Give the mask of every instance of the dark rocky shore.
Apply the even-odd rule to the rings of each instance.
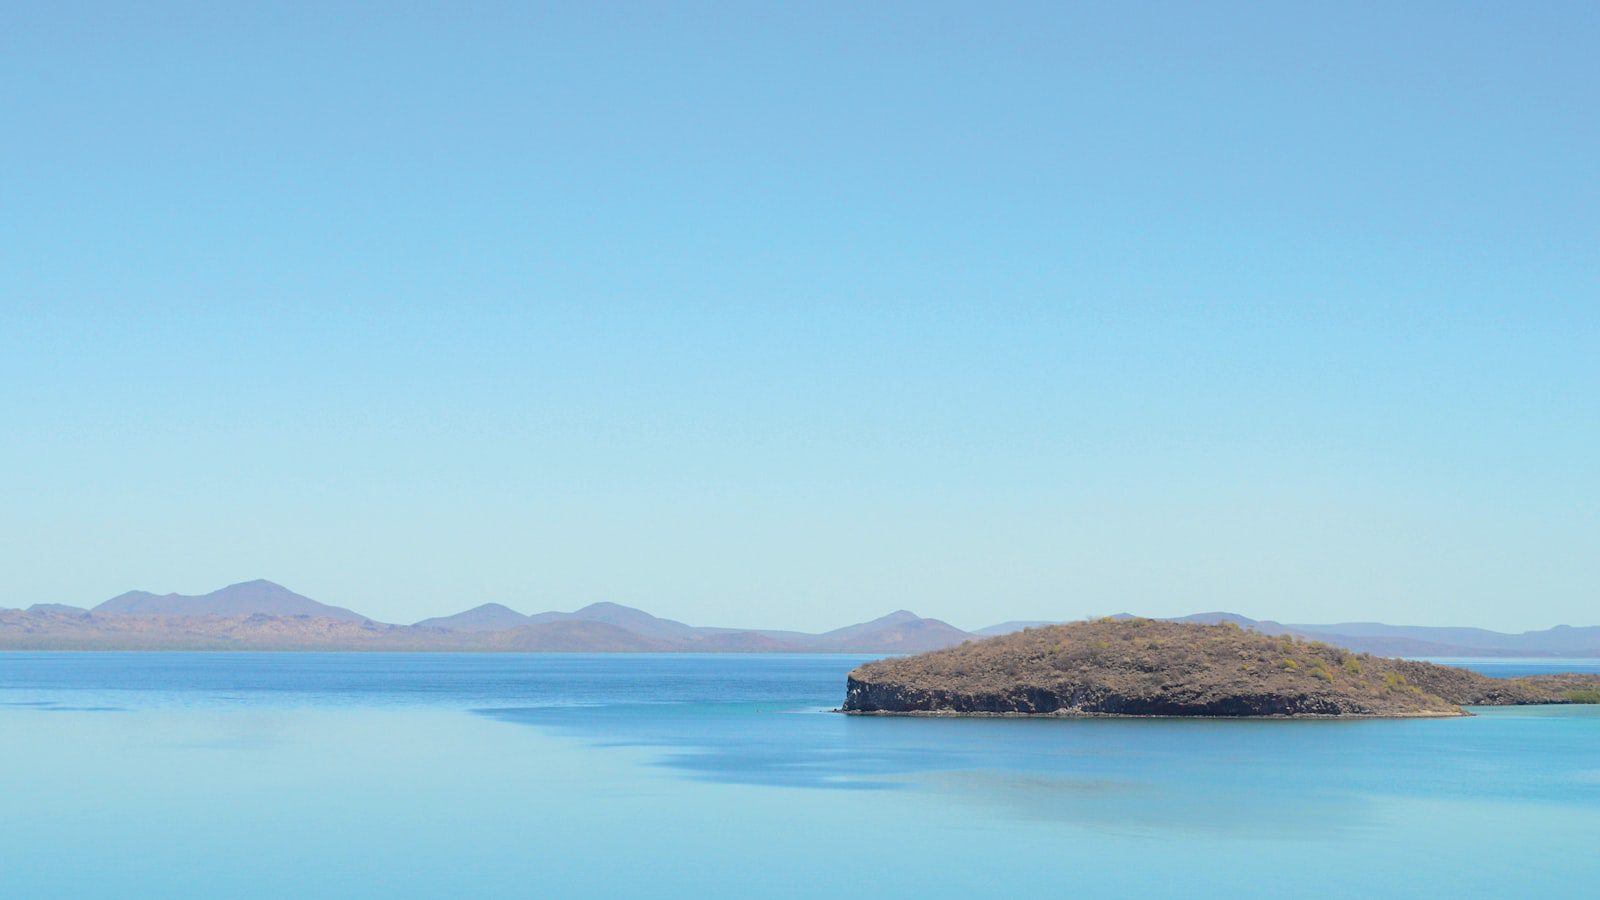
[[[1106,619],[1037,628],[924,654],[869,663],[850,672],[843,712],[856,714],[945,715],[1289,717],[1433,717],[1466,715],[1461,706],[1600,702],[1600,676],[1572,674],[1496,680],[1464,669],[1357,653],[1322,643],[1262,635],[1233,625],[1196,625],[1140,619]]]

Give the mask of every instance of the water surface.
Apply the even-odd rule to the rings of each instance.
[[[848,717],[831,713],[857,657],[766,655],[12,653],[0,655],[0,880],[8,896],[131,897],[747,896],[933,897],[1068,892],[1105,896],[1581,896],[1600,878],[1600,707],[1488,709],[1469,719],[1391,721],[984,720]],[[1596,661],[1472,661],[1490,675],[1600,669]]]

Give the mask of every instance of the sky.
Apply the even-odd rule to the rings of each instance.
[[[1592,3],[150,4],[16,3],[0,13],[0,605],[92,604],[128,589],[197,593],[259,577],[382,620],[407,622],[493,601],[527,612],[612,600],[696,624],[826,629],[905,608],[970,628],[1005,620],[1226,610],[1293,623],[1362,620],[1522,629],[1600,622],[1600,10]]]

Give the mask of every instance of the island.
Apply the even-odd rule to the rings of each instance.
[[[1450,666],[1371,655],[1288,635],[1268,636],[1228,623],[1207,625],[1134,618],[1111,618],[1040,627],[922,654],[867,663],[850,672],[842,712],[861,715],[1123,717],[1442,717],[1467,715],[1462,706],[1579,703],[1600,703],[1600,675],[1568,674],[1497,679]]]

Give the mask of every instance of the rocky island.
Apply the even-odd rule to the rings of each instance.
[[[946,715],[1286,717],[1434,717],[1466,715],[1461,706],[1600,702],[1600,675],[1555,675],[1500,679],[1442,665],[1370,655],[1287,635],[1268,636],[1230,624],[1206,625],[1129,618],[1104,619],[1035,628],[928,653],[867,663],[849,674],[843,711],[851,714]]]

